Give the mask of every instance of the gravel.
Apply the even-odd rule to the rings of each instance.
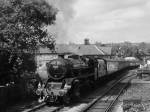
[[[128,107],[129,105],[130,109],[127,111],[125,112],[150,112],[150,81],[147,79],[150,79],[150,77],[149,76],[145,76],[145,77],[142,78],[144,79],[140,79],[136,78],[131,81],[131,84],[127,89],[122,95],[118,100],[117,104],[115,105],[113,111],[111,112],[123,112],[122,106],[123,107],[125,103],[122,103],[126,100],[130,102],[133,102],[131,103],[126,103]],[[138,104],[135,102],[133,101],[137,100],[140,101],[140,104]],[[140,108],[141,106],[143,110],[138,109]]]

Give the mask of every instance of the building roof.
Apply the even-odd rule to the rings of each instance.
[[[107,47],[99,46],[92,44],[88,45],[80,44],[58,44],[55,46],[56,52],[57,53],[61,54],[64,53],[72,53],[80,55],[111,55],[111,47]],[[45,48],[40,48],[39,51],[40,49],[39,53],[52,53],[52,51],[47,48],[43,47]]]
[[[77,46],[76,44],[71,45],[67,44],[57,44],[55,47],[56,53],[71,53],[76,52]]]
[[[95,45],[79,45],[76,51],[78,51],[76,53],[80,55],[105,55],[105,53]]]

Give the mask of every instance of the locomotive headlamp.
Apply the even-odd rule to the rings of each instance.
[[[40,84],[39,82],[38,87],[36,91],[36,94],[39,95],[41,95],[41,93],[43,89],[41,85],[41,82]]]
[[[38,85],[38,88],[41,88],[42,87],[40,82]]]
[[[67,90],[71,88],[71,85],[69,85],[66,83],[64,87],[64,89],[68,89]]]
[[[36,92],[36,93],[38,96],[41,95],[41,89],[37,89]]]

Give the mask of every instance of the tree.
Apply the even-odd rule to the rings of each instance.
[[[1,53],[4,52],[0,50],[1,54],[0,57],[4,57],[6,58],[5,56],[6,54],[8,59],[5,59],[6,61],[0,64],[0,68],[4,65],[7,65],[4,67],[8,67],[8,69],[14,72],[23,71],[28,70],[29,69],[24,66],[25,60],[30,57],[29,55],[24,58],[25,55],[24,55],[27,50],[36,49],[38,45],[44,44],[45,45],[49,47],[47,48],[53,49],[54,47],[54,40],[50,34],[49,37],[47,31],[45,27],[49,25],[54,24],[56,18],[57,10],[55,9],[44,0],[0,0],[0,37],[1,49],[5,49],[5,53]],[[30,52],[27,53],[30,54]],[[21,70],[19,69],[22,68]]]
[[[53,24],[56,18],[56,10],[49,5],[43,0],[0,0],[0,41],[6,44],[7,46],[8,47],[14,50],[16,49],[19,50],[35,48],[39,43],[46,44],[48,43],[47,40],[52,44],[51,41],[50,36],[48,40],[47,37],[47,31],[43,29],[46,25],[50,25]]]

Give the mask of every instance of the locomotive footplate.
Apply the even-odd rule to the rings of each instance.
[[[47,96],[45,98],[45,102],[49,103],[53,103],[61,100],[63,97],[64,96],[66,95],[68,91],[65,89],[56,89],[52,90],[54,89],[49,90],[51,91],[47,90]]]
[[[62,89],[58,90],[55,90],[55,93],[54,91],[49,94],[46,96],[44,101],[49,104],[53,103],[57,103],[63,100],[64,96],[66,96],[67,92],[66,90]]]

